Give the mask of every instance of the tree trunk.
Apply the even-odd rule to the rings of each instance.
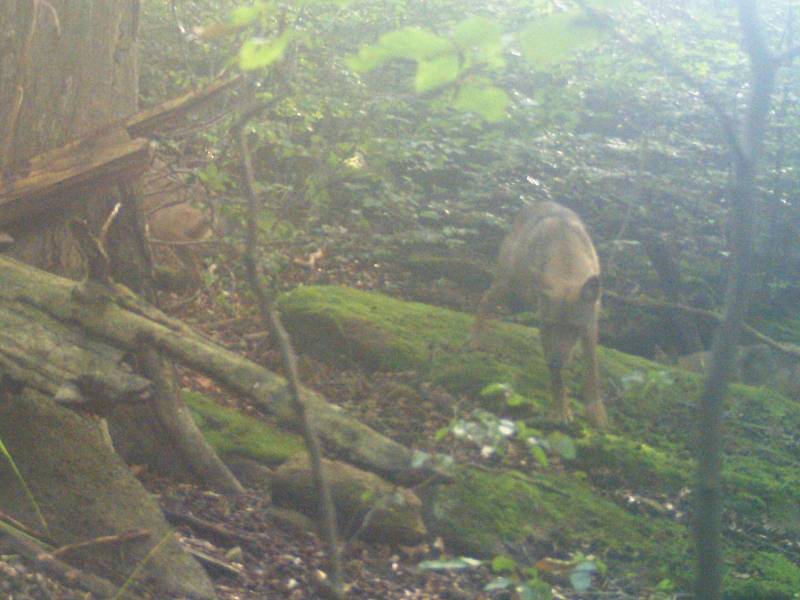
[[[735,180],[732,190],[731,215],[732,222],[731,263],[723,319],[714,339],[710,366],[704,382],[700,405],[697,481],[694,489],[696,512],[694,520],[697,554],[697,571],[695,575],[695,596],[704,600],[720,600],[723,596],[723,488],[722,481],[723,455],[723,416],[724,402],[735,359],[735,349],[747,311],[752,290],[754,244],[756,237],[756,213],[758,208],[756,172],[766,131],[777,67],[781,64],[767,48],[755,0],[738,0],[739,24],[743,34],[743,45],[748,57],[750,72],[749,93],[742,134],[731,142]]]
[[[0,5],[0,144],[0,183],[8,186],[25,174],[27,159],[135,113],[138,93],[137,37],[139,1],[4,0]],[[170,531],[154,503],[109,448],[96,442],[96,424],[52,404],[52,399],[22,386],[5,387],[0,422],[0,438],[5,442],[41,507],[53,541],[60,544],[117,532],[135,525],[150,529],[154,536],[113,557],[99,555],[83,557],[88,565],[119,580],[124,579]],[[152,299],[149,257],[142,233],[140,213],[135,196],[135,182],[122,182],[111,188],[87,187],[60,195],[58,207],[7,227],[16,242],[9,254],[46,270],[76,278],[83,276],[84,260],[67,224],[71,218],[85,219],[92,230],[97,232],[117,201],[123,206],[109,233],[108,253],[115,278]],[[214,591],[203,570],[172,540],[147,563],[148,584],[161,591],[159,597],[188,594],[201,598],[214,598]],[[26,517],[31,504],[2,464],[0,504],[6,511]],[[115,430],[125,433],[124,421]],[[158,452],[169,454],[164,445]]]
[[[136,50],[138,3],[62,3],[12,2],[0,16],[3,30],[17,33],[2,51],[7,58],[0,73],[0,108],[0,123],[5,123],[2,146],[8,152],[0,157],[6,182],[23,168],[26,158],[131,115],[136,111],[138,74]],[[118,201],[122,207],[109,231],[107,249],[114,278],[153,302],[152,263],[145,239],[138,182],[122,181],[111,188],[78,190],[59,198],[61,210],[44,213],[41,219],[14,223],[8,231],[17,241],[10,254],[24,261],[56,273],[76,278],[83,274],[83,260],[67,225],[69,218],[85,218],[93,231],[98,231]],[[221,492],[236,493],[243,489],[205,442],[182,404],[174,369],[167,361],[156,361],[140,368],[166,384],[160,387],[152,405],[146,403],[108,414],[116,447],[126,460],[147,464],[169,476],[199,481]],[[171,461],[163,457],[178,457]]]
[[[679,269],[672,249],[666,241],[654,235],[643,238],[643,243],[651,263],[659,279],[662,291],[670,304],[681,304],[681,289]],[[690,316],[678,311],[671,311],[670,320],[677,334],[681,344],[680,354],[689,354],[703,350],[703,344],[696,324]]]

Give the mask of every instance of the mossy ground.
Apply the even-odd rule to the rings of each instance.
[[[551,524],[560,524],[561,547],[582,550],[587,545],[605,548],[606,553],[626,555],[619,548],[622,529],[632,536],[628,543],[639,566],[647,564],[653,578],[671,570],[673,580],[685,582],[689,569],[686,526],[672,521],[631,515],[604,499],[605,491],[590,486],[592,472],[599,468],[612,473],[614,485],[653,494],[672,494],[691,484],[697,403],[702,384],[700,377],[605,348],[599,354],[612,425],[607,435],[584,429],[573,471],[555,482],[516,483],[509,488],[500,476],[469,474],[460,496],[457,486],[448,492],[447,505],[460,502],[458,513],[467,512],[471,517],[459,519],[467,546],[493,543],[499,538],[486,535],[486,530],[511,541],[543,522],[552,537]],[[506,323],[494,323],[484,342],[485,352],[472,352],[465,350],[473,318],[463,313],[335,286],[301,287],[281,297],[279,306],[299,348],[329,360],[384,370],[416,370],[424,380],[439,383],[454,393],[475,393],[488,383],[507,382],[532,401],[535,419],[548,408],[547,373],[536,330]],[[732,385],[725,413],[726,443],[725,481],[727,510],[750,522],[796,534],[800,529],[800,477],[797,433],[800,429],[800,408],[784,397],[767,389]],[[800,569],[777,553],[769,561],[747,540],[730,541],[728,555],[739,570],[749,574],[747,598],[791,598],[773,591],[800,576]],[[571,390],[578,390],[582,364],[576,360],[566,377]],[[519,497],[532,506],[520,509]],[[588,473],[588,482],[578,475]]]
[[[687,583],[683,574],[689,554],[688,533],[665,518],[643,518],[633,515],[596,493],[585,479],[571,474],[554,472],[525,475],[515,472],[492,472],[469,467],[455,469],[455,484],[435,489],[426,500],[430,513],[427,520],[432,532],[442,536],[454,550],[474,556],[491,556],[508,552],[532,544],[535,550],[559,548],[563,553],[593,555],[610,565],[619,579],[625,580],[629,589],[641,589],[649,584],[670,578],[680,584]]]

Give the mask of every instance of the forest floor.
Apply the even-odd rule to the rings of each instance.
[[[143,471],[139,478],[156,497],[187,548],[212,558],[204,562],[221,600],[252,600],[266,598],[313,599],[322,597],[316,582],[325,576],[325,558],[320,541],[295,521],[268,511],[269,499],[253,491],[229,498],[186,484],[177,484]],[[444,451],[460,462],[528,471],[540,468],[526,450],[512,446],[500,457],[469,441],[441,443],[436,434],[453,420],[454,406],[470,400],[449,395],[445,390],[419,385],[419,375],[400,372],[369,372],[355,367],[347,369],[301,355],[301,379],[360,420],[404,444],[426,451]],[[343,564],[349,599],[461,599],[518,598],[511,591],[485,591],[485,587],[498,577],[487,563],[446,564],[452,557],[437,539],[415,547],[392,548],[356,540],[347,544]],[[325,258],[309,262],[309,255],[295,255],[289,247],[284,252],[285,264],[277,289],[287,289],[304,284],[339,284],[467,310],[476,305],[480,292],[440,284],[419,284],[405,269],[354,255],[351,239],[338,256],[328,239]],[[282,372],[280,355],[249,305],[246,281],[233,279],[236,269],[224,267],[225,277],[215,277],[194,297],[165,294],[161,302],[168,312],[187,321],[219,342],[276,372]],[[0,547],[0,598],[20,600],[52,598],[68,600],[93,598],[71,583],[54,579],[20,557],[3,553]],[[540,563],[539,573],[544,575],[555,599],[676,598],[680,595],[633,592],[610,578],[597,578],[591,592],[577,593],[557,570],[547,573],[547,563]],[[611,500],[631,511],[671,511],[676,520],[686,520],[687,498],[644,497],[619,488],[609,493]],[[237,406],[253,416],[255,411],[216,388],[210,380],[189,371],[181,371],[183,386]],[[543,556],[559,556],[556,548],[543,548]],[[557,456],[548,469],[561,469]],[[419,568],[427,560],[429,568]]]
[[[167,512],[193,515],[234,533],[226,541],[184,523],[177,525],[187,545],[237,564],[238,574],[210,571],[221,599],[288,598],[311,599],[320,597],[314,582],[326,566],[321,544],[317,537],[300,532],[294,523],[268,516],[263,509],[265,500],[252,492],[237,498],[227,498],[190,486],[144,477],[145,486],[158,495]],[[525,470],[540,468],[525,449],[512,446],[501,456],[482,453],[486,449],[469,442],[438,441],[437,432],[449,425],[459,403],[469,402],[464,398],[455,398],[443,389],[419,386],[419,373],[367,371],[356,366],[349,369],[300,355],[301,381],[347,410],[350,415],[406,445],[425,451],[447,453],[459,462]],[[415,547],[394,548],[356,541],[347,545],[343,562],[349,598],[394,599],[448,599],[515,598],[508,590],[490,592],[483,589],[497,577],[487,562],[446,567],[450,559],[458,559],[443,548],[440,539]],[[468,310],[477,304],[481,292],[460,289],[456,286],[420,284],[411,273],[395,264],[378,262],[357,255],[357,242],[346,239],[338,256],[328,238],[326,257],[313,262],[287,248],[277,289],[290,289],[299,285],[339,284],[364,290],[383,291],[398,297]],[[183,304],[173,312],[236,351],[276,372],[284,372],[279,353],[246,301],[246,282],[231,287],[229,279],[224,287],[208,287],[192,303]],[[556,568],[549,579],[554,599],[636,598],[611,580],[602,581],[589,593],[576,593]],[[183,371],[183,385],[236,406],[251,416],[259,415],[255,409],[225,395],[204,377]],[[618,489],[615,500],[634,510],[641,509],[633,495]],[[672,505],[678,515],[684,500],[663,498],[649,502]],[[557,457],[548,469],[561,469]],[[427,560],[434,568],[418,567]]]

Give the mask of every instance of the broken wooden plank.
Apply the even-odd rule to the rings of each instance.
[[[133,137],[146,137],[161,129],[171,121],[175,120],[184,113],[213,98],[220,93],[229,89],[241,81],[241,75],[226,80],[216,81],[201,89],[189,92],[177,98],[172,99],[146,110],[138,113],[126,120],[125,125],[129,134]]]

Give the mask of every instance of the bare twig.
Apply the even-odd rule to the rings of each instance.
[[[98,240],[104,250],[108,251],[107,246],[108,233],[121,208],[121,203],[117,202],[109,213],[104,222],[99,233]]]
[[[724,316],[715,312],[690,306],[644,298],[629,298],[608,290],[603,291],[604,298],[621,303],[642,307],[668,311],[680,311],[684,313],[713,320],[718,323],[722,322]],[[775,340],[746,323],[742,323],[742,330],[755,339],[784,354],[800,359],[800,348],[788,345]]]
[[[36,540],[9,528],[3,528],[0,532],[0,546],[5,546],[9,550],[22,556],[48,575],[70,586],[76,586],[101,598],[109,598],[115,596],[118,592],[117,588],[110,582],[99,577],[71,566],[60,560],[47,551],[47,547],[41,544]],[[128,593],[118,597],[131,600],[140,596]]]
[[[117,546],[150,537],[152,532],[146,529],[135,529],[112,535],[102,536],[72,544],[62,546],[52,552],[53,557],[62,559],[67,555],[87,549],[99,546]]]
[[[720,123],[726,141],[733,153],[738,155],[742,153],[742,144],[736,131],[736,124],[733,118],[725,109],[721,101],[704,82],[694,77],[685,69],[674,61],[661,47],[657,40],[649,38],[640,42],[632,39],[623,34],[621,28],[610,16],[595,9],[583,0],[576,0],[577,4],[591,17],[603,23],[611,23],[610,30],[613,36],[628,47],[643,54],[673,77],[679,80],[691,90],[695,91],[703,101],[716,115]]]
[[[223,544],[232,545],[244,543],[257,543],[267,541],[267,536],[251,534],[236,530],[231,529],[227,526],[198,517],[188,513],[166,509],[162,511],[169,522],[174,525],[184,524],[202,536],[210,537],[215,541]]]
[[[256,258],[258,211],[258,198],[255,188],[255,179],[247,137],[246,126],[249,118],[266,108],[262,103],[245,110],[237,122],[235,130],[239,140],[243,188],[248,198],[248,221],[245,260],[246,270],[262,319],[274,334],[280,348],[287,379],[287,385],[309,454],[311,469],[317,493],[320,501],[321,527],[328,557],[330,574],[330,588],[325,592],[338,600],[344,597],[339,551],[336,538],[336,526],[335,511],[330,489],[322,469],[320,444],[301,395],[295,355],[291,342],[265,286],[260,282]]]

